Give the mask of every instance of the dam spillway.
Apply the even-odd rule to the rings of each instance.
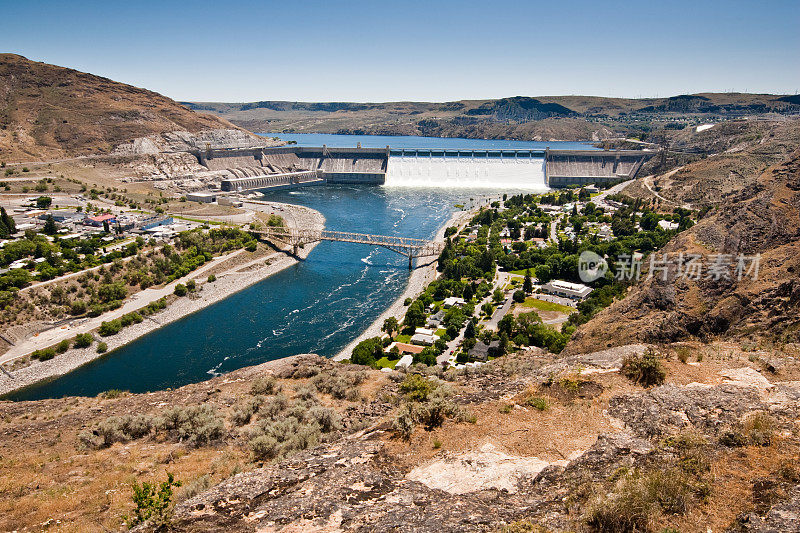
[[[609,150],[489,149],[485,150],[427,149],[355,148],[335,148],[324,146],[320,147],[289,146],[264,148],[197,150],[196,156],[201,164],[211,170],[224,173],[220,189],[228,192],[304,186],[322,183],[359,184],[418,187],[496,188],[542,190],[595,183],[606,184],[633,178],[646,160],[656,152],[641,150]]]
[[[519,158],[457,157],[438,156],[418,157],[401,156],[390,158],[385,184],[394,187],[490,188],[513,189],[525,189],[541,191],[547,190],[544,171],[544,159],[531,157]]]

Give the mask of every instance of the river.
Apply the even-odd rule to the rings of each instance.
[[[161,328],[59,378],[10,394],[10,399],[25,400],[77,395],[93,395],[111,389],[145,392],[197,382],[231,370],[300,353],[317,353],[326,357],[336,354],[381,314],[404,291],[409,275],[406,258],[384,249],[348,243],[322,242],[301,262],[226,299]],[[325,185],[289,191],[269,192],[265,199],[307,206],[323,213],[327,229],[430,239],[452,214],[457,204],[470,205],[489,192],[500,193],[497,189]],[[545,143],[411,137],[305,135],[270,134],[308,146],[382,146],[401,148],[543,148]],[[548,147],[587,148],[579,143],[548,143]]]

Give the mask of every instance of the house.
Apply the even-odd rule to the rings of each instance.
[[[463,298],[455,297],[449,297],[444,300],[443,305],[446,308],[452,307],[457,305],[462,306],[466,304],[466,302]]]
[[[425,346],[430,346],[434,344],[438,337],[434,335],[428,335],[420,333],[416,333],[411,337],[410,342],[412,343]]]
[[[593,289],[583,284],[575,283],[559,280],[552,280],[542,286],[542,292],[549,294],[581,301],[587,298]]]
[[[440,310],[436,313],[428,318],[427,325],[432,329],[438,329],[442,323],[444,318],[444,312]]]
[[[500,345],[499,341],[493,341],[487,345],[482,341],[478,341],[474,347],[469,350],[468,354],[471,359],[479,361],[487,361],[489,357],[496,357],[500,355]]]
[[[400,359],[397,363],[396,362],[395,368],[408,368],[413,362],[413,356],[410,354],[404,354]]]
[[[665,220],[659,220],[657,225],[666,231],[678,229],[679,225],[677,222],[673,222]]]
[[[115,216],[111,214],[102,214],[97,216],[89,217],[85,218],[83,224],[96,227],[102,227],[106,221],[111,226],[116,220]]]
[[[416,345],[398,342],[396,342],[389,346],[389,351],[394,346],[396,346],[401,354],[412,354],[410,355],[421,353],[424,348],[423,346]]]
[[[599,193],[599,189],[596,185],[592,184],[586,185],[583,189],[590,194],[592,194]]]

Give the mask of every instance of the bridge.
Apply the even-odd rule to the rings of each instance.
[[[445,243],[414,238],[365,234],[327,230],[291,229],[283,227],[270,227],[263,230],[251,230],[251,232],[271,241],[277,241],[292,246],[294,255],[297,255],[299,248],[303,245],[321,241],[331,241],[373,245],[382,247],[407,257],[409,261],[409,269],[413,269],[413,259],[420,257],[438,257],[444,249]]]

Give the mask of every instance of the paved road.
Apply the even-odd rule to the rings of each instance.
[[[100,326],[101,322],[108,321],[118,318],[124,314],[137,310],[163,297],[173,293],[175,285],[179,283],[184,283],[190,279],[199,279],[206,272],[221,262],[234,257],[244,252],[243,248],[234,252],[215,258],[191,273],[160,288],[149,288],[135,294],[121,307],[97,317],[77,319],[59,327],[44,331],[35,336],[30,337],[13,346],[0,357],[0,364],[31,353],[36,350],[48,347],[58,343],[63,340],[73,338],[76,334],[88,332]]]

